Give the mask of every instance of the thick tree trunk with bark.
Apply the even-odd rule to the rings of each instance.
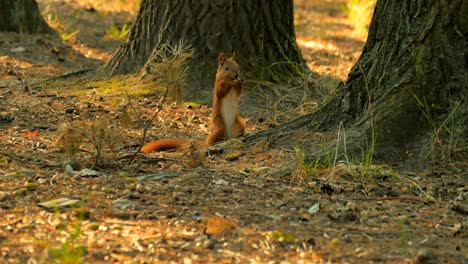
[[[334,96],[315,112],[301,117],[276,129],[281,130],[296,129],[305,126],[335,131],[341,121],[347,129],[348,142],[366,148],[366,142],[371,144],[372,134],[376,135],[376,150],[381,158],[393,158],[409,149],[421,147],[425,139],[430,140],[430,133],[439,133],[438,139],[448,138],[457,139],[466,155],[468,112],[467,100],[468,86],[468,2],[463,0],[446,1],[434,0],[423,1],[405,0],[378,0],[370,27],[369,35],[361,56],[349,74],[347,81],[339,86]],[[263,132],[267,135],[272,132]]]
[[[329,119],[353,121],[355,126],[362,126],[369,139],[373,130],[377,137],[377,143],[382,155],[388,154],[391,148],[403,150],[411,143],[420,143],[420,137],[426,136],[432,125],[442,125],[446,119],[450,118],[452,132],[457,133],[456,137],[466,137],[468,112],[466,99],[468,79],[467,70],[468,48],[467,44],[468,28],[468,3],[463,0],[446,1],[434,0],[424,1],[400,0],[378,0],[367,41],[360,58],[351,71],[346,82],[340,86],[333,107],[324,112]]]
[[[8,31],[24,33],[52,33],[53,31],[49,26],[44,20],[39,11],[37,3],[35,0],[0,0],[0,31]]]
[[[105,66],[104,71],[110,74],[123,74],[136,72],[145,64],[153,49],[165,43],[175,45],[182,39],[187,41],[194,49],[194,56],[190,63],[190,80],[196,88],[205,88],[213,83],[219,53],[224,52],[229,55],[234,50],[240,63],[243,77],[261,81],[285,81],[299,74],[298,70],[303,71],[307,69],[296,43],[295,37],[292,0],[264,0],[252,1],[230,0],[216,0],[183,1],[165,0],[158,1],[148,0],[142,0],[140,10],[135,23],[127,39],[115,53],[113,57]]]

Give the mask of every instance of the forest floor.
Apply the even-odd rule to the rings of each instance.
[[[189,148],[179,151],[133,156],[141,139],[145,120],[150,119],[158,107],[159,93],[139,84],[136,77],[117,77],[110,80],[101,80],[88,74],[39,83],[49,78],[82,69],[95,69],[109,59],[122,40],[124,25],[131,25],[138,9],[134,1],[39,0],[41,12],[61,36],[31,35],[0,32],[0,263],[416,263],[467,263],[468,257],[467,195],[467,159],[453,160],[415,168],[362,159],[345,162],[330,159],[309,163],[304,161],[305,152],[319,150],[330,140],[336,140],[336,133],[319,133],[303,130],[270,141],[266,138],[257,140],[248,145],[236,140],[210,152]],[[295,1],[297,40],[311,69],[318,73],[323,86],[332,87],[345,79],[348,71],[357,60],[365,41],[365,34],[357,34],[347,16],[345,1]],[[210,108],[189,102],[181,109],[166,103],[148,131],[148,139],[171,136],[203,139],[206,134]],[[282,88],[275,88],[276,97],[260,98],[265,104],[262,111],[244,111],[249,133],[267,129],[308,111],[320,102],[307,99],[299,106],[288,103],[294,98]],[[260,96],[259,87],[248,87],[246,98]],[[96,159],[96,147],[102,150],[97,163],[92,167]],[[67,153],[75,143],[80,151]]]

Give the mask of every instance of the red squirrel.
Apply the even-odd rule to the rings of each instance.
[[[213,93],[213,104],[211,118],[210,132],[204,143],[209,146],[221,141],[242,136],[245,130],[245,125],[240,116],[239,102],[243,87],[247,81],[239,79],[239,66],[236,60],[235,51],[230,58],[226,57],[224,53],[220,53],[218,60],[218,66]],[[144,145],[141,150],[142,153],[148,153],[156,151],[161,151],[173,149],[178,149],[194,141],[189,139],[163,139],[151,142]]]

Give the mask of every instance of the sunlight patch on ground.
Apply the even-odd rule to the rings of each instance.
[[[33,64],[32,64],[28,62],[15,59],[8,56],[0,56],[0,65],[10,65],[23,69],[27,69],[33,67]]]
[[[56,67],[52,65],[48,64],[46,65],[36,64],[22,60],[17,59],[9,56],[0,56],[0,74],[3,73],[3,76],[0,75],[0,80],[16,79],[19,76],[23,76],[25,72],[30,72],[29,78],[33,79],[39,76],[57,75],[63,73],[63,71]]]
[[[333,52],[339,49],[338,48],[338,47],[330,43],[322,43],[314,40],[308,41],[306,41],[302,39],[297,39],[297,43],[302,47],[311,48],[317,50],[325,50]]]
[[[78,52],[84,56],[84,57],[97,60],[104,61],[104,62],[110,60],[112,54],[103,51],[99,49],[93,48],[81,43],[74,43],[76,44],[71,44],[72,49]]]
[[[50,26],[58,32],[64,44],[68,45],[78,54],[86,58],[98,61],[101,63],[109,60],[113,52],[122,40],[120,39],[112,39],[107,36],[112,28],[118,34],[124,34],[121,32],[132,23],[136,16],[136,12],[139,5],[139,0],[122,1],[118,0],[38,0],[42,15]]]
[[[347,0],[328,1],[306,0],[295,0],[296,7],[295,12],[295,18],[296,40],[299,47],[301,48],[303,57],[307,62],[310,68],[320,76],[334,79],[334,82],[343,81],[347,78],[348,72],[359,57],[364,44],[365,36],[353,34],[353,26],[349,20],[346,11]]]

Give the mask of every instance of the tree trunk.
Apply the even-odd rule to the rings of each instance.
[[[22,33],[52,33],[53,31],[49,26],[44,20],[41,15],[38,8],[37,2],[34,0],[2,0],[0,3],[0,31],[10,31]]]
[[[419,1],[407,0],[378,0],[376,5],[367,40],[361,56],[349,73],[347,81],[339,85],[334,95],[316,111],[281,126],[275,131],[282,131],[306,126],[315,129],[336,131],[340,122],[345,124],[348,142],[355,142],[354,149],[359,150],[375,143],[376,153],[383,159],[401,158],[399,155],[410,149],[417,149],[430,140],[450,141],[457,140],[459,149],[465,156],[467,151],[468,119],[467,93],[468,73],[468,2],[463,0],[444,1],[438,0]],[[263,132],[264,137],[269,135],[273,132]]]
[[[188,41],[194,49],[194,58],[189,62],[190,72],[190,82],[198,89],[212,85],[217,64],[217,57],[220,52],[230,53],[235,50],[242,70],[241,77],[262,81],[285,81],[306,71],[307,67],[296,44],[295,37],[292,0],[260,0],[256,1],[224,0],[177,1],[169,0],[154,1],[150,0],[142,0],[137,19],[128,37],[115,53],[113,57],[104,68],[105,72],[111,75],[133,73],[137,71],[145,64],[153,49],[165,43],[175,45],[182,39]]]

